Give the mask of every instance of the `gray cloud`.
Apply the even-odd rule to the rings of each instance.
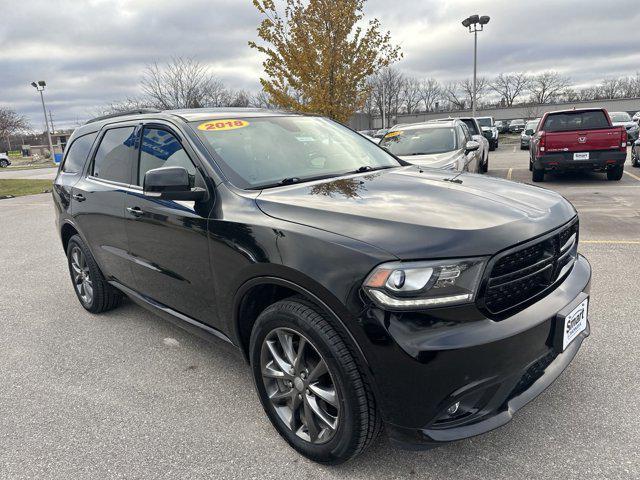
[[[59,125],[69,125],[83,120],[100,105],[139,94],[138,84],[145,64],[178,55],[192,56],[209,65],[229,87],[256,90],[261,69],[260,57],[247,46],[247,40],[254,39],[259,16],[249,0],[184,0],[180,1],[142,0],[0,0],[0,104],[7,104],[30,117],[35,128],[41,128],[43,122],[36,92],[28,85],[32,80],[45,79],[50,87],[46,90],[47,101]],[[537,72],[553,68],[570,76],[576,84],[590,84],[609,76],[633,74],[640,69],[640,51],[637,38],[640,15],[637,0],[617,0],[615,4],[598,0],[540,0],[536,1],[498,0],[487,2],[468,0],[404,0],[396,2],[369,0],[366,7],[367,18],[377,17],[402,47],[405,57],[397,66],[409,74],[421,77],[430,76],[446,81],[468,77],[471,71],[472,38],[460,24],[461,19],[472,13],[487,14],[493,18],[479,38],[479,74],[488,76],[511,71]]]

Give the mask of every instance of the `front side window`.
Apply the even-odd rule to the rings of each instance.
[[[190,123],[195,131],[216,158],[227,177],[236,185],[242,188],[260,188],[321,178],[335,177],[359,170],[399,167],[398,161],[382,149],[357,133],[325,118],[297,116],[272,116],[270,117],[222,119]]]
[[[136,144],[135,131],[134,127],[121,127],[107,130],[99,146],[94,159],[93,176],[97,178],[127,184],[131,184],[131,173],[136,151]]]
[[[448,152],[456,149],[456,134],[454,128],[450,127],[429,127],[429,128],[394,131],[387,134],[379,144],[384,147],[394,154],[400,156],[423,155]]]
[[[79,173],[83,168],[97,134],[98,133],[92,133],[76,138],[66,151],[66,156],[61,170],[66,173]]]
[[[173,134],[165,130],[154,128],[145,128],[142,136],[139,165],[138,169],[137,184],[142,185],[146,172],[150,170],[162,167],[177,166],[185,168],[191,177],[195,177],[197,170],[178,140]]]

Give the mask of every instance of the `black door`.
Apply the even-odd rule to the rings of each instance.
[[[187,145],[182,143],[178,133],[163,125],[148,125],[143,129],[137,166],[134,170],[134,181],[139,189],[129,191],[126,200],[126,225],[130,252],[133,257],[132,268],[135,274],[136,288],[141,294],[175,310],[207,324],[215,324],[214,288],[208,255],[207,219],[210,208],[209,201],[201,202],[164,200],[145,196],[142,190],[144,175],[148,170],[168,166],[180,166],[186,168],[195,186],[207,188],[202,176],[191,159],[194,155],[186,150]]]
[[[73,215],[103,273],[108,280],[114,280],[133,289],[134,284],[124,222],[124,206],[126,193],[130,187],[133,165],[136,153],[137,131],[135,125],[107,129],[103,134],[100,142],[86,173],[72,188]]]
[[[53,195],[59,200],[53,204],[65,210],[68,213],[73,214],[72,208],[77,202],[72,199],[72,188],[80,179],[90,152],[97,135],[97,133],[91,133],[76,138],[66,151],[62,164],[54,182],[53,191]]]

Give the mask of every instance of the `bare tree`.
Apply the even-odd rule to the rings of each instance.
[[[623,97],[627,98],[631,98],[640,97],[640,72],[636,72],[635,76],[631,76],[621,79],[621,84],[620,88]]]
[[[402,103],[404,112],[408,114],[414,113],[420,109],[420,105],[422,101],[421,96],[421,86],[419,81],[414,77],[406,77],[403,82],[401,90]]]
[[[276,107],[269,95],[262,90],[254,95],[252,97],[250,101],[250,106],[258,108],[272,109],[276,108]]]
[[[385,68],[377,73],[371,81],[373,101],[375,106],[380,113],[384,111],[387,123],[384,127],[391,125],[391,118],[397,115],[400,109],[404,79],[403,75],[398,70],[391,68]]]
[[[486,93],[487,89],[489,83],[485,77],[477,77],[476,82],[476,102],[479,103]],[[471,106],[473,99],[473,83],[472,79],[466,79],[460,83],[460,88],[465,96],[469,106]]]
[[[500,74],[487,86],[498,94],[504,99],[506,106],[513,106],[515,100],[529,88],[531,81],[529,77],[524,73],[513,73],[509,74]]]
[[[148,99],[148,103],[161,109],[192,108],[207,106],[219,106],[228,99],[226,90],[221,82],[214,77],[206,66],[193,58],[173,57],[169,62],[163,65],[156,63],[151,64],[146,67],[141,82],[141,86],[144,96]]]
[[[620,78],[607,78],[600,83],[599,87],[604,99],[612,99],[620,97],[622,93],[622,82]]]
[[[437,102],[442,98],[442,88],[438,82],[438,81],[432,78],[427,79],[423,79],[420,83],[420,88],[421,100],[426,111],[431,111],[435,110]]]
[[[469,106],[466,95],[464,91],[462,91],[460,82],[451,82],[443,87],[442,93],[444,98],[449,104],[451,109],[462,110]]]
[[[7,107],[0,106],[0,139],[8,139],[9,136],[21,132],[23,132],[30,129],[30,125],[26,117]]]
[[[561,75],[557,72],[552,71],[548,71],[534,77],[532,80],[530,89],[533,102],[540,104],[550,103],[559,96],[564,89],[570,86],[570,78]]]

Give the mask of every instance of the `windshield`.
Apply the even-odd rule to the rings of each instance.
[[[510,122],[510,125],[523,125],[525,123],[523,119],[515,119]]]
[[[531,121],[526,123],[525,129],[528,130],[535,130],[539,122],[538,120],[534,121]]]
[[[257,188],[341,175],[352,172],[400,166],[399,162],[372,142],[336,122],[320,117],[286,116],[221,119],[193,122],[191,125],[210,150],[231,182],[241,188]]]
[[[431,127],[428,128],[392,131],[385,136],[379,144],[384,147],[397,156],[404,156],[434,154],[447,152],[456,150],[456,136],[454,128],[448,127]]]
[[[610,115],[612,122],[628,122],[632,121],[632,120],[629,114],[625,112],[612,112],[614,113],[610,113]]]
[[[476,118],[477,122],[479,123],[481,127],[492,127],[492,121],[491,117],[479,117],[481,118]]]

